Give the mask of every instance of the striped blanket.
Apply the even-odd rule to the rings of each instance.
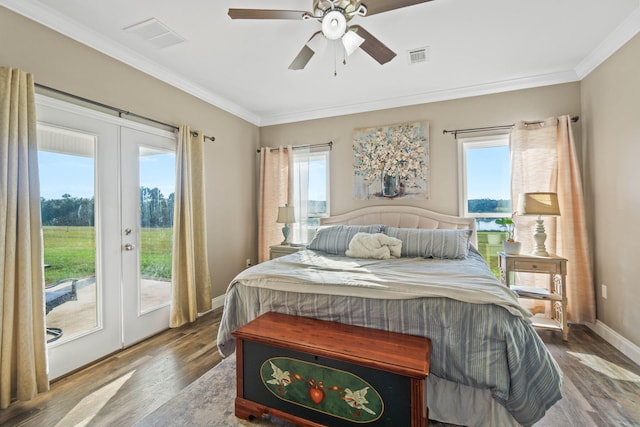
[[[485,391],[521,425],[531,425],[543,417],[547,409],[560,399],[561,371],[530,324],[530,313],[519,305],[515,294],[497,281],[480,255],[472,250],[465,260],[437,260],[414,258],[383,260],[357,259],[327,255],[321,252],[303,251],[267,262],[246,270],[237,276],[227,289],[223,318],[218,334],[218,348],[224,356],[234,353],[235,345],[231,332],[265,312],[273,311],[429,337],[432,341],[431,376],[454,383]]]

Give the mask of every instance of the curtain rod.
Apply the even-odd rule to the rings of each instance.
[[[57,89],[40,84],[35,83],[36,87],[77,100],[97,106],[106,109],[114,111],[118,113],[118,117],[122,118],[123,115],[135,117],[147,121],[160,125],[171,128],[175,130],[179,130],[178,126],[173,125],[141,115],[115,107],[96,101],[76,95]],[[207,136],[205,134],[204,139],[208,139],[213,142],[215,141],[215,137]],[[198,136],[198,132],[192,131],[192,136]]]
[[[504,125],[484,127],[474,128],[461,129],[449,130],[443,130],[443,134],[452,133],[456,139],[458,134],[472,133],[479,132],[497,130],[512,129],[516,124],[512,124],[510,125]],[[527,125],[541,124],[545,122],[542,120],[540,121],[525,122],[526,126]],[[579,120],[579,116],[571,116],[571,121],[575,123]]]
[[[317,147],[328,146],[331,151],[333,143],[334,142],[330,141],[326,143],[313,144],[311,145],[306,145],[292,146],[292,150],[307,148],[313,148]],[[271,148],[271,151],[278,150],[278,148]],[[257,149],[257,153],[261,153],[261,149]],[[268,147],[261,147],[264,148],[270,148]]]

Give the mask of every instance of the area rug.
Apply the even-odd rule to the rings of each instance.
[[[234,402],[236,395],[236,359],[234,354],[224,359],[217,365],[184,389],[176,396],[139,422],[136,426],[143,427],[172,427],[176,426],[203,427],[265,426],[290,427],[295,425],[273,418],[267,418],[257,419],[251,422],[237,418],[234,414]]]
[[[274,418],[264,418],[255,420],[251,422],[237,418],[234,414],[234,401],[236,394],[236,362],[235,354],[221,361],[221,362],[187,387],[169,401],[140,421],[136,426],[141,427],[175,427],[179,426],[200,427],[268,426],[281,427],[294,427],[293,424]],[[445,427],[450,425],[429,420],[429,426]]]

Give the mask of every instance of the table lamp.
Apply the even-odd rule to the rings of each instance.
[[[556,216],[560,215],[559,205],[558,204],[557,193],[545,192],[536,192],[534,193],[523,193],[519,194],[517,211],[518,215],[537,215],[534,237],[536,245],[532,255],[539,256],[548,257],[549,255],[545,247],[546,233],[542,216]]]
[[[294,207],[291,207],[286,204],[284,205],[286,206],[278,208],[278,216],[276,222],[279,223],[284,223],[284,227],[282,229],[284,239],[281,245],[289,245],[288,238],[290,230],[289,224],[296,222],[295,216],[295,212]]]

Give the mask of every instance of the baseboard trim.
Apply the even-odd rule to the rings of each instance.
[[[602,338],[613,346],[638,365],[640,365],[640,347],[636,345],[602,322],[597,319],[595,324],[591,323],[586,323],[586,325]]]
[[[224,304],[225,294],[221,295],[212,299],[212,310],[223,307],[225,305]]]

